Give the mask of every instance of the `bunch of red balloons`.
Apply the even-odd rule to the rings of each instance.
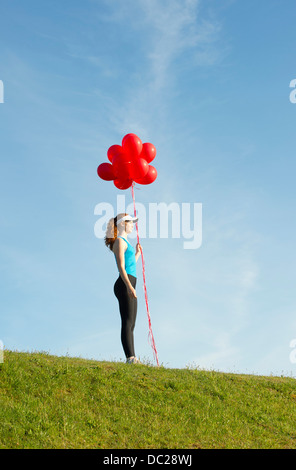
[[[156,149],[154,145],[150,143],[143,143],[137,135],[131,133],[124,136],[122,140],[122,145],[112,145],[107,152],[107,156],[110,163],[103,163],[98,166],[97,173],[100,178],[106,181],[113,181],[114,184],[118,189],[123,190],[127,189],[131,186],[133,182],[145,185],[151,184],[157,177],[157,171],[154,166],[150,165],[156,155]]]

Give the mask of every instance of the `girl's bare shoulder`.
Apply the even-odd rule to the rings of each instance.
[[[121,247],[126,248],[126,244],[124,240],[121,238],[116,238],[115,242],[114,240],[113,249],[113,253],[115,250],[118,251],[120,247],[121,249]]]

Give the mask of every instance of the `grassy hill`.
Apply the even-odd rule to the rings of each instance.
[[[51,356],[45,353],[22,353],[5,351],[5,361],[0,367],[0,448],[41,448],[45,449],[70,448],[136,449],[257,448],[296,448],[296,380],[291,378],[270,377],[233,374],[199,370],[159,368],[145,365],[130,365],[114,362],[101,362],[76,358]]]

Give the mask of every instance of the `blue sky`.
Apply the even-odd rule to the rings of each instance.
[[[295,2],[291,0],[145,0],[25,1],[3,2],[0,37],[0,78],[4,85],[4,103],[0,103],[1,207],[1,308],[0,339],[8,350],[38,351],[103,360],[123,360],[118,307],[112,290],[117,273],[113,257],[94,233],[96,205],[105,201],[116,207],[117,196],[124,194],[129,205],[132,201],[130,190],[118,191],[111,182],[98,180],[96,167],[107,159],[106,150],[131,131],[157,147],[157,154],[154,164],[159,174],[154,184],[135,189],[136,200],[147,208],[150,203],[203,203],[202,246],[196,250],[184,250],[182,239],[143,238],[147,286],[153,331],[160,363],[167,367],[182,368],[188,366],[234,372],[296,376],[296,365],[290,361],[291,341],[296,338],[295,260],[295,135],[296,105],[289,102],[290,81],[296,78],[295,55]],[[135,335],[136,351],[139,356],[153,362],[152,350],[147,340],[148,328],[139,260],[138,271],[138,315]]]

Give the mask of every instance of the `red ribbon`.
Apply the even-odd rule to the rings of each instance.
[[[159,365],[158,356],[152,330],[151,320],[148,303],[148,298],[146,285],[145,272],[145,266],[144,257],[142,249],[141,250],[142,267],[143,279],[143,283],[145,298],[146,308],[147,312],[148,322],[149,329],[148,338],[150,341],[151,346],[153,350],[154,357],[156,360],[158,367]],[[133,199],[134,211],[134,215],[136,218],[136,209],[134,191],[134,187],[135,183],[133,181],[131,188],[132,195]],[[136,221],[137,241],[139,243],[138,223]]]

